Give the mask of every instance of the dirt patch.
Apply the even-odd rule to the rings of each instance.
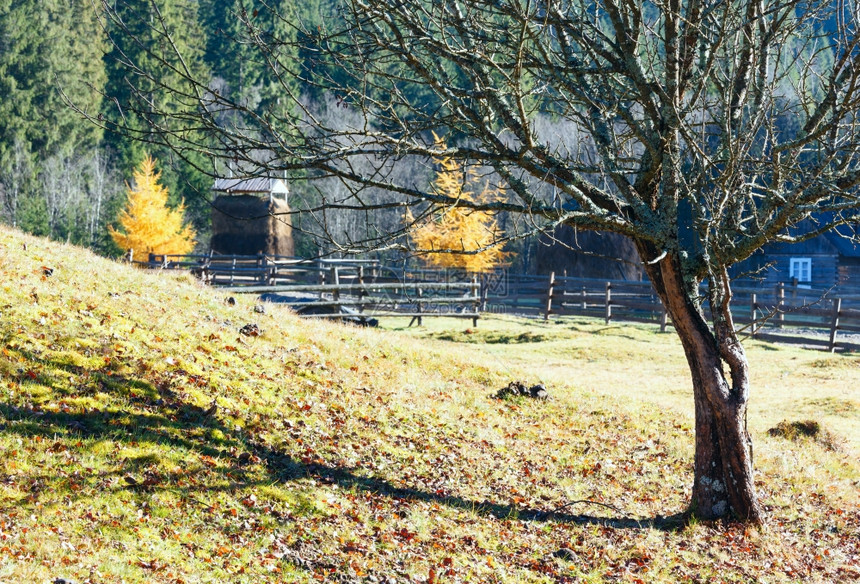
[[[521,381],[513,381],[498,391],[494,396],[496,399],[505,399],[511,397],[516,397],[520,396],[543,400],[548,399],[548,392],[543,384],[538,384],[530,386]]]
[[[784,420],[779,423],[775,427],[768,430],[769,435],[775,437],[780,437],[794,441],[798,441],[806,439],[810,439],[829,450],[836,451],[841,451],[843,440],[831,432],[823,428],[819,422],[812,420],[795,421],[791,422]]]

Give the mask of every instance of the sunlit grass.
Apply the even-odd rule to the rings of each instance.
[[[835,355],[759,343],[748,344],[755,382],[748,424],[754,438],[758,483],[769,518],[765,530],[700,523],[684,526],[663,518],[684,510],[691,478],[692,403],[685,361],[675,337],[647,326],[606,325],[596,320],[526,321],[511,317],[483,318],[475,329],[463,320],[425,318],[425,327],[407,329],[407,321],[386,320],[381,331],[299,319],[283,307],[267,306],[266,315],[253,311],[254,298],[238,296],[236,305],[226,304],[224,293],[202,287],[186,275],[138,271],[71,248],[0,229],[0,452],[0,582],[47,582],[61,576],[81,582],[295,582],[330,581],[541,582],[684,581],[853,582],[858,574],[858,361],[855,355]],[[812,440],[791,441],[766,435],[779,421],[813,418],[844,442],[834,451]],[[547,385],[550,401],[493,399],[494,392],[514,379]],[[253,321],[264,331],[260,337],[242,337],[238,329]],[[552,556],[561,547],[573,551],[573,561]]]

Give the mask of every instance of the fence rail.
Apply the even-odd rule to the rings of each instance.
[[[227,289],[240,292],[263,292],[265,299],[277,302],[287,302],[297,309],[300,315],[328,318],[409,317],[421,326],[424,317],[441,316],[470,319],[475,327],[480,317],[481,294],[477,278],[469,282],[424,282],[368,283],[303,285],[283,286],[255,286]],[[316,299],[309,300],[307,294],[317,294]]]
[[[740,288],[735,290],[731,305],[737,330],[756,338],[786,340],[787,336],[808,344],[819,344],[832,352],[838,346],[857,346],[857,341],[839,340],[838,333],[860,333],[860,295],[832,289],[812,289],[780,283],[773,291],[757,288]],[[659,324],[662,332],[672,325],[671,320],[648,282],[604,282],[602,289],[597,282],[581,279],[557,278],[552,273],[546,280],[546,308],[542,317],[573,315],[603,316],[607,325],[614,320],[652,323]],[[710,318],[710,308],[706,301],[702,304],[706,314]],[[848,303],[853,304],[859,308],[849,308]],[[826,340],[814,332],[826,335]]]
[[[264,254],[252,255],[218,255],[210,253],[178,255],[164,254],[149,254],[146,261],[134,261],[131,254],[129,260],[136,264],[151,268],[170,269],[187,269],[208,284],[216,286],[269,286],[324,281],[333,269],[337,269],[341,278],[363,278],[366,272],[371,279],[376,279],[381,268],[381,263],[377,260],[349,259],[317,259],[311,260],[290,256],[268,255]]]

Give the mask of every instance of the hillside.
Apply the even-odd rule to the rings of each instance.
[[[605,327],[585,321],[557,328],[503,319],[464,333],[462,322],[435,321],[417,332],[365,329],[300,319],[277,305],[256,313],[253,298],[237,296],[235,304],[185,275],[139,271],[80,250],[0,228],[0,274],[2,278],[0,365],[0,583],[49,582],[61,577],[80,583],[327,582],[855,582],[860,575],[860,463],[856,460],[859,364],[856,355],[832,356],[760,344],[750,347],[753,365],[769,375],[751,419],[761,494],[769,516],[767,528],[758,532],[731,525],[680,522],[670,515],[684,509],[691,478],[692,438],[688,383],[674,337],[635,327]],[[832,434],[828,440],[787,440],[766,435],[773,420],[816,417]],[[551,400],[495,400],[492,394],[513,379],[547,382]],[[247,324],[257,324],[259,337],[238,333]],[[796,413],[786,395],[807,405]]]

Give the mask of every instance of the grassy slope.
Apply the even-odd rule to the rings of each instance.
[[[857,358],[759,345],[750,348],[758,376],[750,427],[755,438],[759,485],[771,519],[766,530],[750,532],[735,526],[696,524],[681,528],[663,517],[685,507],[692,457],[688,382],[676,341],[644,327],[605,327],[582,319],[547,325],[490,319],[469,335],[461,322],[437,321],[415,332],[377,331],[300,320],[277,306],[255,314],[252,298],[239,297],[235,306],[184,276],[138,272],[78,250],[0,229],[0,452],[0,582],[46,582],[61,576],[84,582],[181,582],[428,581],[432,582],[673,581],[854,581],[860,574]],[[844,439],[841,452],[814,442],[791,442],[766,436],[764,430],[783,418],[815,417]],[[497,401],[489,394],[515,377],[548,382],[553,399],[545,403]],[[253,321],[264,331],[261,337],[240,337],[238,328]],[[573,562],[551,557],[562,546],[575,552]]]

